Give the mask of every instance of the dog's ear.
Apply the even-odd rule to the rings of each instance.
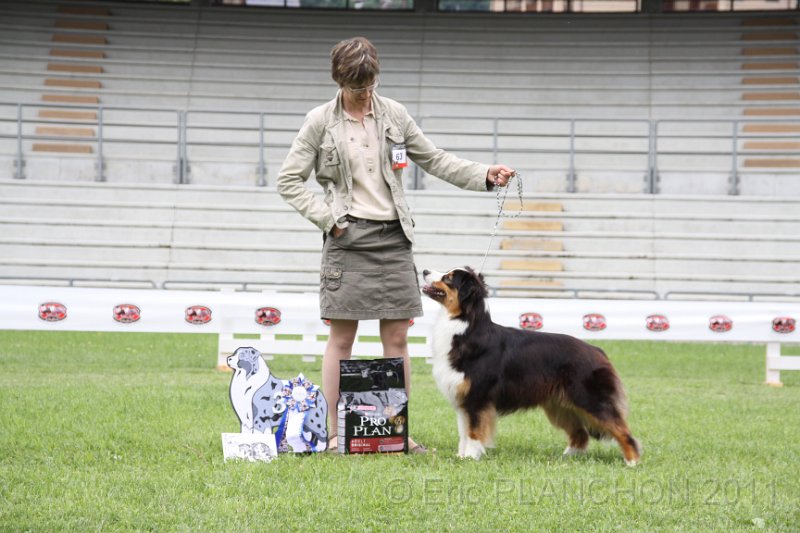
[[[474,271],[471,267],[465,265],[464,269],[477,281],[476,286],[479,286],[479,290],[478,294],[484,298],[488,297],[488,287],[485,282],[485,279],[482,273],[478,273]]]
[[[471,314],[475,309],[476,304],[488,296],[488,289],[481,274],[477,274],[469,267],[465,267],[466,273],[462,274],[463,278],[459,286],[459,304],[463,314]]]
[[[475,277],[485,286],[485,280],[483,275],[484,274],[475,272],[474,269],[469,266],[465,266],[464,269],[465,270]]]
[[[246,375],[249,376],[253,369],[253,364],[249,361],[241,357],[239,357],[237,361],[237,367],[243,370]]]

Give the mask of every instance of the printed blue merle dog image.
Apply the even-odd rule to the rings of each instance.
[[[240,347],[227,358],[228,366],[234,370],[229,390],[231,403],[240,423],[242,433],[261,433],[270,432],[274,434],[279,451],[304,452],[316,452],[326,450],[328,437],[327,424],[327,404],[319,388],[302,375],[286,380],[279,379],[272,374],[261,353],[253,347]]]

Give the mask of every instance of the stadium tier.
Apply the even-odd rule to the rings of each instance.
[[[494,295],[584,297],[758,299],[800,299],[797,264],[800,259],[800,201],[792,199],[653,195],[525,195],[520,216],[501,219],[493,240],[491,236],[497,217],[496,197],[491,194],[410,191],[409,198],[417,224],[416,267],[442,269],[469,264],[477,269],[492,244],[483,270]],[[314,291],[319,284],[320,231],[285,205],[273,189],[258,188],[72,183],[0,179],[0,283],[40,283],[85,286],[190,288],[227,287],[239,290],[281,290]],[[512,215],[520,209],[518,199],[507,198],[505,211]]]
[[[337,40],[360,33],[374,40],[382,54],[381,94],[401,100],[440,146],[477,160],[499,160],[539,174],[534,190],[541,192],[649,192],[711,194],[800,194],[795,177],[800,169],[797,13],[634,14],[502,16],[481,14],[330,12],[131,3],[30,1],[0,4],[0,174],[35,179],[99,179],[108,181],[244,185],[271,184],[305,111],[330,98],[336,88],[328,76],[328,51]],[[447,187],[427,176],[417,174],[411,185],[431,189]]]
[[[380,93],[402,101],[438,146],[475,160],[504,162],[519,170],[525,185],[523,216],[501,220],[485,266],[488,279],[497,294],[624,295],[661,298],[703,294],[748,298],[797,297],[800,218],[800,93],[797,12],[760,13],[511,15],[310,11],[114,2],[33,1],[0,2],[0,277],[8,281],[174,287],[229,285],[253,290],[266,287],[312,289],[317,286],[320,234],[282,202],[274,190],[275,176],[306,111],[332,97],[336,89],[328,73],[328,51],[338,39],[363,34],[375,42],[383,58]],[[482,261],[497,214],[495,195],[465,194],[413,167],[405,175],[418,230],[417,264],[442,268]],[[519,207],[509,195],[507,212]]]

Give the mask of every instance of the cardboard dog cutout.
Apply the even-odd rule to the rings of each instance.
[[[328,440],[327,423],[327,403],[319,388],[301,374],[289,380],[282,380],[272,375],[260,352],[253,347],[240,347],[227,358],[228,366],[233,369],[230,387],[230,401],[241,426],[241,433],[248,435],[263,435],[264,439],[254,438],[280,452],[320,452],[326,449]]]

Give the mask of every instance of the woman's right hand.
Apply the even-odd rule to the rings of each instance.
[[[335,225],[334,225],[332,229],[331,230],[331,235],[334,239],[338,239],[340,237],[345,233],[346,229],[347,228],[341,228]]]

